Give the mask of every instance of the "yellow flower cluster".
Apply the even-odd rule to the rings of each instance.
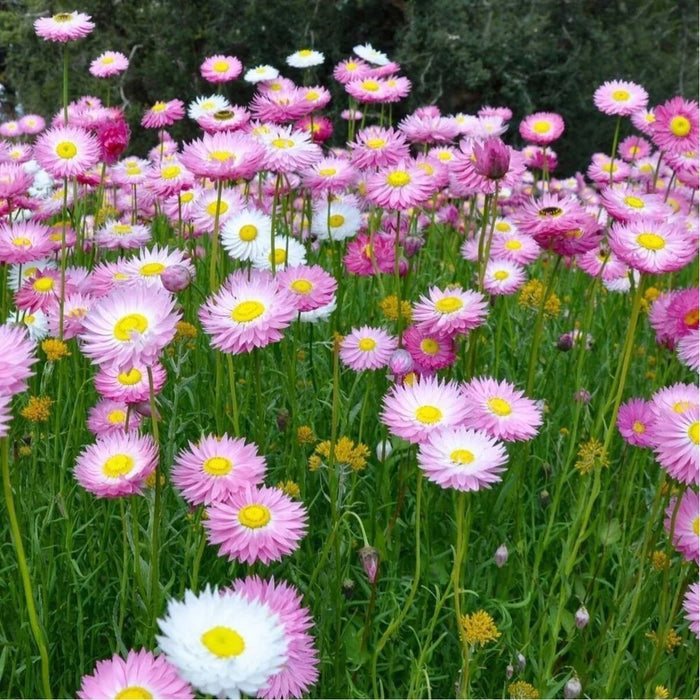
[[[21,414],[22,416],[32,422],[47,422],[51,414],[51,406],[55,403],[53,399],[47,396],[31,396],[28,405],[22,409]]]
[[[518,304],[523,307],[538,310],[540,306],[545,289],[543,284],[539,280],[533,279],[527,282],[521,289],[518,301]],[[558,316],[561,310],[561,302],[559,298],[555,293],[551,292],[547,298],[544,305],[544,310],[545,316],[552,317]]]
[[[645,290],[643,297],[641,301],[641,310],[647,314],[653,302],[657,299],[661,292],[655,287],[651,286]]]
[[[94,224],[95,228],[101,227],[109,220],[117,220],[119,216],[118,210],[108,205],[105,205],[99,209],[95,215]]]
[[[398,300],[396,295],[390,295],[378,302],[379,307],[389,321],[398,321],[398,313],[399,309]],[[401,318],[406,324],[410,324],[412,320],[412,308],[410,304],[407,300],[401,300]]]
[[[49,338],[41,342],[41,347],[46,355],[48,361],[54,362],[71,355],[66,344],[62,341],[56,338]]]
[[[538,690],[531,684],[521,680],[518,680],[508,685],[508,691],[511,697],[515,699],[536,699],[540,697]]]
[[[594,438],[592,438],[579,446],[578,453],[578,459],[574,465],[581,475],[589,473],[595,466],[599,465],[605,467],[609,467],[609,459],[603,448],[603,443]]]
[[[470,615],[462,615],[460,622],[460,636],[463,642],[472,647],[477,644],[483,647],[489,642],[497,640],[501,633],[499,632],[493,619],[488,613],[483,610],[479,610]]]
[[[670,693],[666,687],[662,685],[657,685],[654,690],[654,698],[660,700],[666,700],[670,697]]]
[[[335,464],[346,465],[354,471],[358,471],[362,470],[366,467],[367,459],[370,453],[369,447],[363,443],[356,444],[350,438],[343,436],[335,443],[333,451],[333,459]],[[327,440],[319,443],[316,447],[314,453],[309,459],[309,468],[313,471],[319,468],[322,463],[330,460],[331,450],[331,442]]]
[[[666,636],[665,642],[665,646],[667,653],[672,653],[682,642],[682,638],[672,629],[670,629]],[[645,634],[646,637],[652,640],[656,644],[658,640],[657,632],[653,630]]]
[[[190,339],[196,338],[198,334],[197,329],[194,325],[185,321],[181,321],[176,324],[176,331],[175,340]]]
[[[286,481],[281,481],[277,483],[277,488],[281,490],[286,494],[292,498],[300,498],[300,487],[296,482],[289,480]]]
[[[316,440],[313,429],[307,425],[302,425],[297,428],[297,444],[302,445],[313,444]]]
[[[652,553],[651,558],[652,566],[654,570],[661,571],[667,568],[670,564],[670,558],[665,552],[661,550],[657,550]]]

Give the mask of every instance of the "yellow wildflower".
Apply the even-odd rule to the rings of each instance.
[[[277,487],[281,490],[286,494],[292,498],[300,498],[300,487],[296,482],[289,480],[286,481],[281,481],[277,483]]]
[[[682,643],[682,638],[672,629],[670,629],[666,636],[665,642],[665,646],[667,653],[671,653]],[[653,630],[645,634],[646,637],[652,640],[656,644],[658,640],[657,632]]]
[[[655,700],[657,699],[662,700],[666,700],[670,697],[670,693],[666,687],[662,685],[657,685],[654,690],[654,696]]]
[[[310,426],[304,425],[297,427],[297,441],[299,445],[313,444],[316,440],[313,429]]]
[[[489,642],[497,640],[501,635],[497,628],[493,619],[488,613],[483,610],[479,610],[470,615],[462,615],[460,622],[460,636],[463,642],[471,646],[478,644],[481,648]]]
[[[315,471],[321,467],[322,461],[318,455],[314,454],[309,457],[308,463],[310,471]]]
[[[30,445],[28,445],[24,444],[19,447],[18,452],[19,456],[26,457],[24,456],[29,456],[32,454],[32,450]]]
[[[589,473],[595,466],[609,467],[609,460],[607,455],[603,449],[603,444],[595,438],[592,438],[586,442],[580,445],[577,453],[579,458],[574,465],[581,475]]]
[[[532,279],[525,284],[521,289],[518,301],[519,305],[523,307],[538,310],[541,304],[545,289],[543,284],[538,279]],[[545,316],[551,317],[555,317],[559,315],[561,308],[561,302],[558,296],[551,291],[544,304],[544,310]]]
[[[394,321],[398,321],[398,313],[399,309],[398,300],[396,295],[391,295],[379,301],[378,305],[388,320]],[[404,322],[408,324],[412,322],[412,308],[410,304],[407,300],[401,300],[401,317]]]
[[[66,344],[62,341],[56,338],[49,338],[41,342],[41,347],[47,357],[47,361],[57,361],[63,358],[71,355]]]
[[[655,570],[660,571],[666,569],[670,564],[670,558],[663,550],[658,550],[653,552],[651,556],[652,566]]]
[[[538,690],[531,684],[521,680],[518,680],[508,685],[508,691],[513,699],[536,699],[540,697]]]
[[[175,340],[189,339],[193,339],[197,337],[198,332],[196,327],[192,324],[185,321],[181,321],[176,324],[176,331]]]
[[[28,405],[21,410],[21,415],[32,422],[46,422],[49,418],[51,413],[50,409],[55,400],[47,396],[31,396]]]
[[[355,444],[350,438],[343,436],[335,443],[333,451],[333,459],[335,464],[347,465],[354,471],[359,471],[365,468],[367,458],[370,453],[368,446],[362,443]],[[315,450],[315,454],[327,461],[330,460],[331,448],[331,444],[329,440],[318,443]]]

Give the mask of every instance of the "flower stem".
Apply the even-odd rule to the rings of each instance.
[[[151,594],[150,599],[151,607],[150,636],[155,633],[157,616],[159,612],[159,560],[160,538],[160,522],[162,494],[160,462],[160,458],[158,457],[155,470],[154,501],[151,548]],[[152,368],[148,365],[147,370],[149,385],[149,395],[153,436],[158,452],[160,451],[159,437],[158,418],[156,407]]]

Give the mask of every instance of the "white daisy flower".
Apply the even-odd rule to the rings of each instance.
[[[262,252],[255,256],[252,260],[252,264],[254,268],[262,270],[272,270],[272,262],[274,254],[275,271],[280,270],[288,266],[298,266],[306,263],[306,251],[304,245],[295,239],[290,237],[282,236],[275,236],[274,243],[274,251],[271,251],[269,242]]]
[[[17,291],[21,285],[25,281],[39,270],[52,269],[57,268],[57,262],[52,258],[42,258],[35,261],[29,262],[23,265],[15,264],[10,266],[8,277],[8,285],[11,290]],[[20,277],[20,269],[21,271],[21,280]]]
[[[357,56],[370,63],[381,66],[387,65],[390,61],[386,54],[375,49],[368,42],[367,44],[354,46],[353,51]]]
[[[257,83],[259,82],[273,80],[279,76],[279,71],[271,65],[260,65],[250,69],[245,73],[244,78],[245,81],[251,83]]]
[[[205,115],[214,114],[219,111],[228,110],[231,108],[230,102],[222,95],[215,94],[208,96],[201,96],[197,98],[188,105],[188,117],[194,120],[198,119]]]
[[[223,226],[220,235],[223,247],[231,258],[235,260],[250,261],[270,250],[271,217],[254,209],[246,209],[231,217]]]
[[[42,310],[37,310],[33,313],[28,313],[18,310],[10,312],[6,323],[23,326],[27,329],[30,339],[37,343],[48,337],[49,326],[47,317]]]
[[[315,50],[307,49],[304,49],[297,51],[286,58],[286,63],[290,66],[298,68],[307,68],[322,64],[324,61],[324,54]]]
[[[353,237],[360,229],[362,222],[362,214],[359,208],[345,202],[332,202],[329,209],[327,204],[323,203],[315,209],[311,228],[311,232],[320,240],[329,240],[338,241]]]

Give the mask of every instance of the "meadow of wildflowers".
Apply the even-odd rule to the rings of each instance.
[[[332,71],[347,101],[334,105],[330,89],[312,79],[325,54],[307,46],[290,53],[285,66],[245,66],[232,55],[202,56],[201,72],[212,94],[153,103],[137,127],[153,132],[152,150],[126,155],[131,133],[122,110],[110,104],[110,81],[129,68],[125,54],[107,49],[90,64],[96,92],[70,101],[68,45],[100,29],[82,12],[66,12],[35,21],[36,39],[56,44],[57,112],[0,123],[0,461],[3,483],[0,691],[4,697],[158,698],[227,697],[697,697],[699,604],[698,389],[698,104],[677,95],[652,106],[642,85],[612,78],[590,96],[591,105],[616,123],[613,143],[593,143],[587,171],[559,178],[555,143],[576,127],[552,111],[526,114],[515,127],[508,106],[485,106],[476,114],[445,115],[431,105],[394,120],[391,107],[410,94],[411,80],[389,56],[366,43]],[[178,144],[167,129],[184,118],[201,126],[201,137]],[[251,85],[248,105],[230,104],[226,84],[239,79]]]

